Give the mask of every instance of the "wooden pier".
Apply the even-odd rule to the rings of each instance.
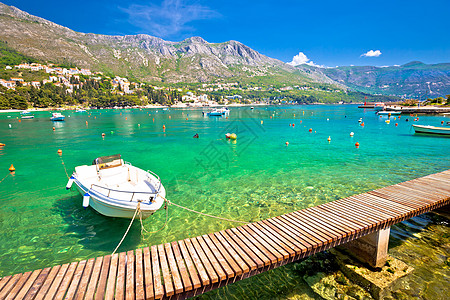
[[[159,299],[163,298],[182,299],[194,296],[280,266],[336,246],[347,243],[353,249],[358,248],[358,243],[371,246],[375,252],[372,264],[383,262],[383,253],[387,251],[387,240],[390,226],[407,219],[441,207],[450,204],[450,170],[361,194],[242,226],[179,241],[90,259],[4,277],[0,281],[0,299]]]

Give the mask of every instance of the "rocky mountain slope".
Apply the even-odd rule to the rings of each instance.
[[[7,42],[9,46],[25,54],[42,60],[75,65],[144,81],[187,82],[205,82],[220,78],[248,78],[264,76],[273,77],[274,82],[307,83],[317,82],[334,84],[334,82],[322,73],[314,76],[309,76],[310,71],[299,70],[278,60],[265,56],[237,41],[230,41],[222,43],[209,43],[200,37],[192,37],[180,42],[173,42],[143,34],[122,36],[112,36],[77,32],[44,19],[29,14],[14,7],[8,6],[0,3],[0,40]]]
[[[450,63],[432,64],[425,64],[417,61],[399,66],[382,67],[366,66],[349,66],[325,69],[306,66],[300,67],[304,69],[310,69],[319,72],[340,83],[358,91],[375,94],[394,95],[406,98],[420,98],[422,101],[428,97],[433,98],[450,94]]]

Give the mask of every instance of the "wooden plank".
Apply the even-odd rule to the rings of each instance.
[[[227,276],[220,264],[218,262],[215,256],[211,251],[204,240],[201,236],[197,236],[199,237],[196,237],[198,243],[202,249],[205,254],[206,257],[209,261],[220,281],[226,280]]]
[[[153,283],[152,268],[151,255],[149,247],[145,247],[143,250],[144,260],[144,274],[145,286],[144,284],[145,290],[145,295],[146,299],[153,300],[155,297],[153,286],[155,284]]]
[[[301,253],[306,252],[307,248],[297,241],[291,237],[291,234],[277,227],[273,224],[267,220],[263,220],[256,223],[254,224],[257,226],[262,226],[264,225],[266,229],[270,228],[274,235],[278,235],[281,239],[287,240],[284,242],[289,246],[295,251],[296,255],[300,255]]]
[[[32,273],[24,284],[20,291],[18,292],[17,296],[14,297],[14,299],[24,299],[30,289],[34,284],[37,278],[38,278],[42,271],[42,269],[40,269],[32,272]]]
[[[214,235],[233,257],[239,265],[243,272],[247,273],[254,270],[258,268],[258,264],[247,255],[245,251],[240,248],[224,231],[214,233]],[[261,266],[263,266],[263,262],[261,260]]]
[[[39,290],[35,298],[33,299],[37,300],[41,300],[44,299],[52,284],[57,276],[57,274],[60,274],[61,269],[64,269],[64,274],[67,269],[69,265],[70,264],[66,264],[62,266],[59,265],[52,268],[51,269],[50,273],[45,280],[42,286]],[[61,278],[62,280],[62,275]]]
[[[374,209],[369,206],[360,203],[353,198],[351,197],[346,198],[348,199],[352,202],[347,205],[351,205],[353,207],[362,211],[363,210],[367,215],[373,217],[371,218],[377,219],[383,222],[383,221],[387,223],[391,222],[394,220],[394,216],[388,214],[379,209]]]
[[[17,294],[18,294],[24,285],[27,280],[28,280],[32,273],[31,271],[23,273],[23,274],[8,294],[4,299],[7,300],[15,299]]]
[[[359,217],[369,221],[372,222],[376,223],[377,226],[380,225],[386,221],[381,213],[374,213],[364,208],[360,208],[357,204],[352,202],[349,198],[345,198],[340,200],[334,201],[333,205],[337,206],[340,209],[345,211],[346,212],[352,212]]]
[[[331,239],[322,237],[322,236],[311,230],[302,224],[286,215],[282,215],[278,217],[275,218],[283,222],[300,233],[302,233],[302,235],[307,237],[318,245],[318,247],[321,247],[329,242],[331,242]]]
[[[164,250],[164,245],[161,244],[157,246],[161,268],[164,283],[165,293],[166,296],[170,296],[174,295],[174,288],[167,260],[167,258],[166,254]]]
[[[307,208],[306,210],[310,214],[314,215],[319,218],[320,218],[329,223],[333,226],[337,228],[341,228],[349,232],[353,235],[357,234],[363,230],[364,226],[347,221],[347,220],[333,214],[329,214],[323,213],[325,212],[321,210],[316,207],[310,207],[312,208]]]
[[[322,226],[332,231],[331,232],[338,236],[340,235],[344,238],[348,237],[357,233],[358,232],[357,228],[348,226],[348,225],[342,222],[338,222],[334,219],[324,217],[314,210],[309,209],[305,209],[297,212],[293,212],[293,214],[300,214],[306,217],[310,218]]]
[[[98,285],[95,292],[95,300],[99,300],[104,299],[107,287],[108,278],[112,256],[110,255],[105,255],[103,259],[99,278]],[[115,277],[115,272],[113,276],[111,274],[111,277]],[[112,278],[113,282],[114,282],[115,278]],[[115,289],[113,285],[112,290]]]
[[[280,230],[287,233],[287,236],[289,236],[293,239],[299,244],[305,248],[304,252],[308,252],[314,250],[312,249],[318,248],[318,244],[310,239],[303,235],[303,233],[291,227],[277,218],[275,217],[276,218],[272,218],[265,220]]]
[[[221,243],[217,237],[212,233],[211,233],[207,235],[214,245],[215,245],[232,269],[234,274],[234,276],[238,276],[242,274],[243,272],[247,272],[249,271],[249,267],[247,265],[239,256],[234,250],[231,253],[228,249],[232,247],[227,243],[225,245]]]
[[[201,260],[198,255],[189,239],[184,239],[184,243],[188,251],[194,265],[197,270],[200,277],[201,282],[203,286],[206,286],[210,284],[210,280]],[[180,246],[181,248],[181,243]]]
[[[50,272],[51,270],[51,268],[46,268],[42,270],[36,280],[30,288],[24,298],[24,299],[28,300],[29,299],[33,299],[39,291]]]
[[[373,209],[378,209],[388,214],[393,218],[395,222],[401,221],[410,214],[410,213],[411,212],[401,208],[402,207],[397,207],[391,203],[389,205],[382,202],[383,201],[378,201],[368,196],[364,195],[357,195],[351,198],[353,199],[353,200],[367,206],[372,208]]]
[[[178,269],[176,260],[170,243],[165,243],[164,246],[167,259],[169,263],[170,271],[173,281],[175,292],[176,294],[180,294],[183,290],[183,284],[181,278],[181,276]]]
[[[164,295],[164,289],[162,284],[160,267],[159,262],[159,258],[157,246],[151,246],[152,271],[152,275],[154,282],[154,295],[155,299],[161,299]]]
[[[210,262],[198,242],[195,238],[191,238],[190,241],[195,249],[202,263],[206,270],[211,281],[211,283],[217,283],[219,280],[219,278]]]
[[[123,300],[125,296],[125,289],[126,269],[126,259],[127,257],[126,252],[121,252],[120,254],[119,252],[118,265],[116,281],[115,296],[114,298],[118,300]]]
[[[114,295],[116,279],[117,274],[118,270],[117,266],[118,266],[119,255],[116,252],[115,254],[111,256],[111,260],[109,270],[109,275],[108,277],[106,289],[104,297],[105,297],[105,300],[112,300],[114,299]],[[96,294],[96,298],[97,300],[97,296]]]
[[[285,233],[268,223],[261,221],[249,225],[253,226],[259,231],[276,242],[281,246],[282,245],[289,254],[290,257],[294,257],[298,255],[302,252],[300,248],[296,245],[292,243],[288,236],[285,237]]]
[[[53,288],[53,284],[52,286],[47,294],[45,298],[46,300],[55,299],[63,299],[69,286],[72,279],[75,271],[78,264],[78,262],[74,262],[69,265],[69,266],[67,270],[63,276],[62,279],[54,291]],[[54,284],[58,278],[59,274],[58,274],[56,278]]]
[[[331,239],[331,242],[335,242],[343,238],[345,234],[338,230],[332,229],[318,221],[313,215],[305,213],[305,214],[298,212],[294,212],[289,214],[290,217],[303,224],[304,224],[312,231],[318,232],[322,236],[328,239]]]
[[[3,288],[8,282],[12,277],[12,275],[11,275],[1,278],[0,283],[0,293]]]
[[[180,273],[182,280],[183,287],[185,292],[188,291],[192,290],[193,288],[191,281],[189,277],[189,273],[186,267],[186,265],[183,259],[183,257],[176,241],[171,243],[172,250],[174,254],[176,263],[177,263],[177,267]],[[198,282],[199,286],[200,286],[199,280]]]
[[[241,232],[245,230],[248,234],[249,234],[261,245],[268,251],[273,255],[275,256],[278,262],[280,262],[289,258],[289,253],[282,248],[271,240],[262,238],[257,232],[258,231],[248,225],[238,227],[238,228]]]
[[[94,297],[97,285],[100,275],[101,269],[103,262],[103,257],[97,257],[94,264],[90,280],[89,280],[84,300],[90,300],[94,299]]]
[[[360,215],[356,213],[352,210],[346,210],[340,207],[335,204],[333,204],[334,201],[330,203],[327,203],[323,204],[317,207],[320,209],[326,211],[329,213],[334,214],[353,223],[359,224],[364,226],[364,230],[370,229],[376,227],[378,223],[371,220],[368,220]]]
[[[405,188],[407,188],[413,190],[417,190],[439,197],[439,201],[444,201],[448,198],[450,197],[450,192],[445,191],[441,189],[438,189],[434,188],[427,184],[421,184],[406,182],[402,182],[404,183],[398,184]]]
[[[225,250],[224,251],[223,255],[221,252],[218,247],[219,247],[220,243],[217,245],[210,239],[208,235],[203,235],[202,237],[206,244],[209,248],[211,253],[215,258],[220,266],[222,267],[225,272],[226,276],[226,278],[231,278],[235,276],[235,273],[233,269],[230,265],[226,258],[225,259],[224,254],[230,261],[230,263],[235,261],[230,257],[229,257]]]
[[[67,293],[65,297],[62,295],[65,300],[69,300],[74,299],[77,289],[87,262],[86,260],[82,260],[84,261],[80,261],[70,282],[69,287]]]
[[[238,243],[241,248],[254,260],[260,259],[264,264],[264,266],[268,266],[277,262],[277,258],[266,249],[256,242],[253,243],[254,239],[250,234],[243,233],[236,228],[232,228],[225,231],[232,233],[231,237],[232,237],[234,241]],[[246,250],[249,249],[250,251]]]
[[[79,286],[76,292],[75,299],[80,300],[84,299],[89,281],[91,280],[91,274],[94,266],[95,258],[91,258],[87,262],[82,276],[80,280]]]
[[[5,299],[10,292],[15,286],[16,284],[21,278],[23,274],[21,273],[19,274],[17,274],[11,277],[9,281],[5,284],[1,292],[0,293],[0,299]]]
[[[201,285],[199,275],[197,271],[186,247],[186,246],[183,241],[178,241],[178,246],[180,250],[187,268],[193,287],[193,289],[198,289]]]
[[[143,300],[145,299],[144,282],[144,271],[143,262],[142,249],[136,249],[136,254],[135,258],[136,262],[135,261],[136,267],[136,281],[135,285],[136,293],[136,300]]]
[[[129,251],[128,250],[126,257],[127,257],[126,268],[126,288],[125,292],[126,296],[126,299],[134,299],[135,297],[135,278],[134,280],[135,273],[135,269],[134,264],[135,266],[135,260],[134,251],[133,250]]]

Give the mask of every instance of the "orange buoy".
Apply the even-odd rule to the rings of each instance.
[[[444,123],[444,121],[441,121],[441,125],[445,124]]]
[[[9,169],[10,172],[14,172],[15,171],[15,167],[13,165],[12,163]]]
[[[419,117],[416,118],[418,122],[419,118]],[[416,114],[416,116],[417,116],[417,115]]]
[[[104,137],[105,137],[105,133],[102,133],[101,136]]]
[[[312,128],[311,129],[310,127],[309,132],[312,132]]]
[[[365,125],[364,122],[363,123],[362,121],[361,126],[365,127],[363,126]]]
[[[290,122],[289,126],[293,125],[291,124]]]
[[[398,123],[395,123],[395,126],[398,126]]]
[[[93,118],[96,119],[96,116]]]
[[[60,154],[62,154],[62,150],[60,149],[58,149],[57,153]]]
[[[185,119],[188,120],[188,118]]]
[[[292,127],[295,127],[295,124],[293,122]]]
[[[153,121],[154,123],[154,119],[153,117]]]
[[[84,122],[87,124],[85,125],[88,125],[88,121]]]
[[[55,131],[55,127],[53,127],[52,130]]]
[[[169,114],[169,119],[171,119],[171,116]]]
[[[360,146],[359,142],[356,142],[355,144],[356,148],[359,148],[359,144]]]
[[[402,118],[400,117],[402,116],[398,116],[398,119]]]
[[[302,120],[300,120],[300,123],[302,123]]]
[[[124,119],[127,120],[127,117]]]
[[[286,141],[285,143],[287,147],[289,144],[290,143]]]
[[[19,120],[19,124],[21,122],[20,118]]]
[[[330,142],[331,141],[331,137],[329,136],[327,140]]]

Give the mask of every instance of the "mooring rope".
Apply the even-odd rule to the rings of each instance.
[[[12,172],[9,173],[1,180],[0,181],[1,184],[11,173]]]
[[[140,203],[139,201],[133,217],[125,233],[117,246],[114,250],[111,255],[114,255],[117,250],[120,246],[127,235],[136,216],[138,212],[139,210],[140,212]]]
[[[68,179],[70,179],[70,176],[68,174],[64,161],[62,157],[62,155],[60,155],[60,156],[62,163],[62,164],[64,168],[64,170]]]
[[[166,217],[164,225],[159,229],[156,231],[151,232],[147,231],[143,225],[142,218],[142,214],[140,209],[139,212],[141,226],[141,235],[143,235],[143,231],[147,232],[145,233],[153,234],[158,232],[164,229],[167,224],[168,220],[168,206],[167,201],[164,207],[164,208],[166,211]],[[157,210],[157,211],[161,209],[161,208]]]
[[[247,224],[251,222],[249,222],[236,220],[225,218],[215,216],[207,214],[197,211],[184,207],[178,204],[174,203],[170,201],[164,197],[160,195],[167,203],[173,205],[191,212],[199,214],[205,216],[222,220],[232,222]]]

